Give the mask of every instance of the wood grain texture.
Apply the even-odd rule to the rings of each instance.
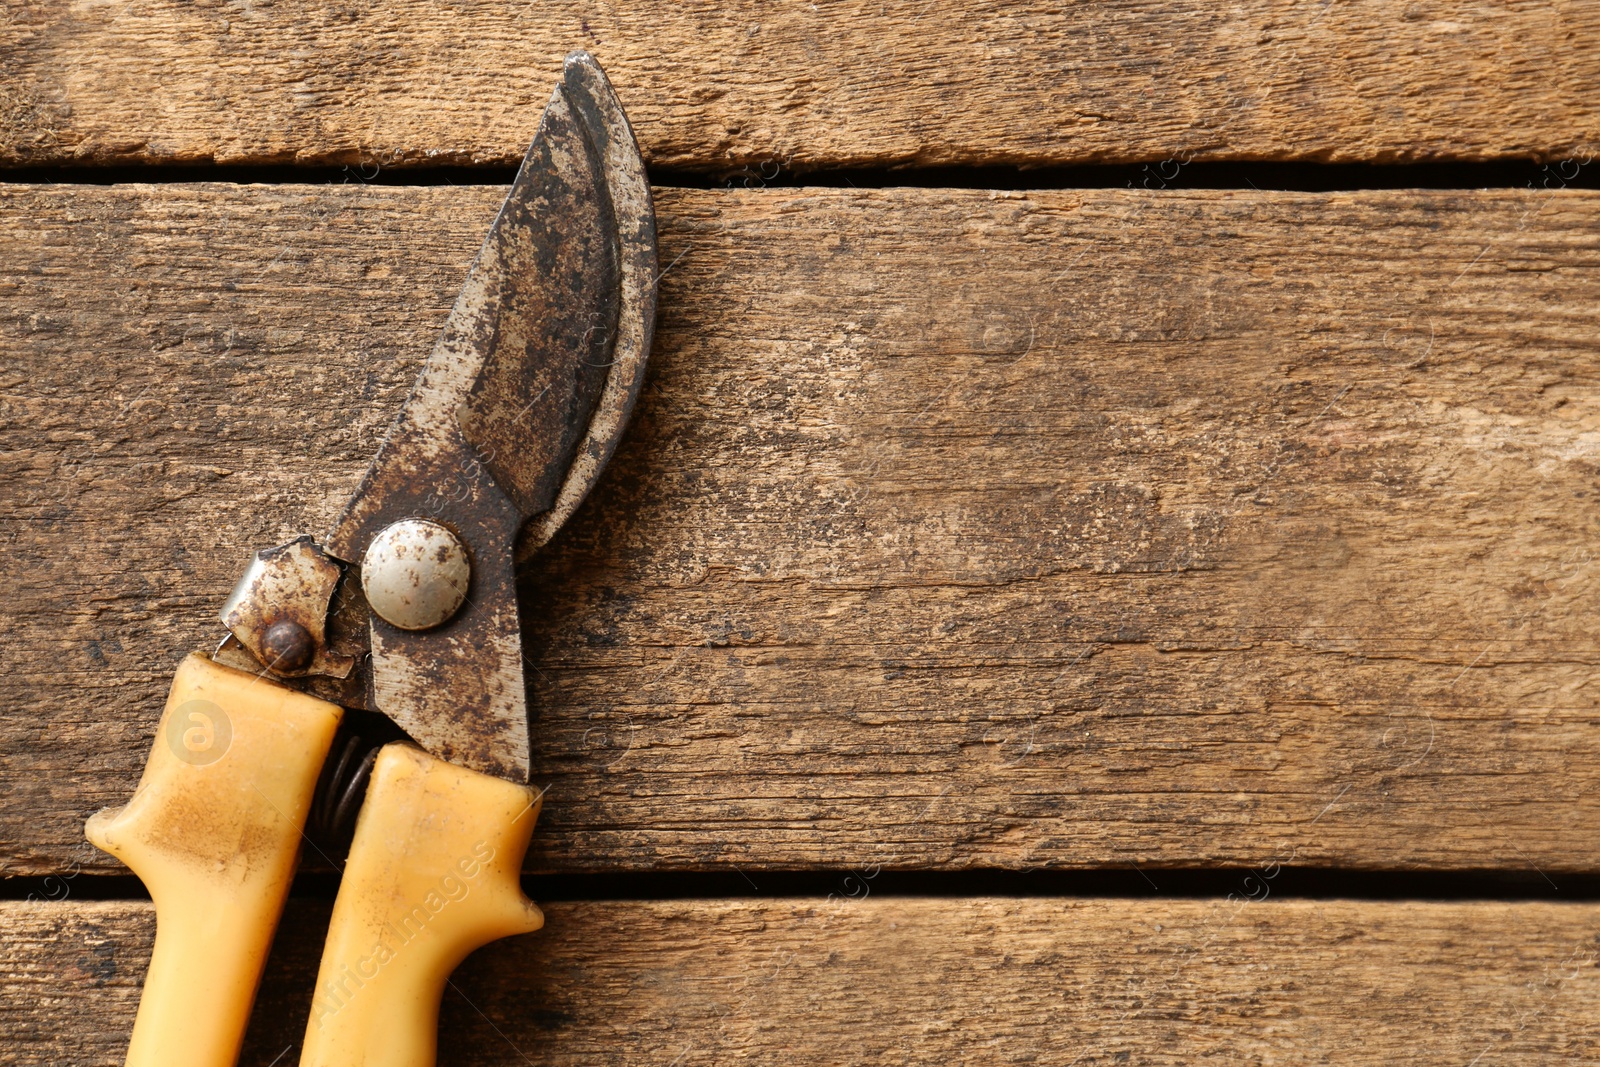
[[[1173,159],[1388,161],[1590,157],[1600,137],[1600,12],[1591,4],[1474,0],[1308,4],[1287,1],[1123,0],[1095,4],[866,2],[827,3],[452,3],[324,4],[308,0],[262,4],[136,0],[112,4],[8,2],[0,40],[0,164],[86,162],[346,163],[371,168],[434,163],[511,163],[521,158],[566,51],[590,48],[610,72],[653,166],[772,176],[780,168],[1065,164]]]
[[[794,1064],[1249,1063],[1298,1064],[1574,1064],[1600,1056],[1600,908],[1592,905],[999,899],[873,899],[548,903],[546,930],[481,950],[458,971],[444,1000],[440,1065],[773,1063]],[[12,1065],[120,1064],[154,927],[148,904],[70,902],[59,905],[0,904],[0,1016]],[[292,903],[280,932],[241,1063],[254,1067],[293,1061],[305,1026],[325,909]]]
[[[661,332],[635,426],[595,496],[527,577],[524,606],[534,692],[535,781],[552,787],[529,863],[538,870],[1266,864],[1593,870],[1600,863],[1594,476],[1600,451],[1600,194],[1509,192],[1240,193],[662,190]],[[175,661],[219,632],[214,615],[251,551],[324,526],[357,479],[431,343],[502,192],[493,187],[205,186],[5,187],[0,199],[0,364],[4,364],[0,489],[8,594],[0,603],[0,857],[11,874],[50,871],[75,860],[83,817],[133,790]]]

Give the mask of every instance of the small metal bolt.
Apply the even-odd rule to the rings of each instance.
[[[381,619],[402,630],[425,630],[441,624],[454,615],[467,596],[471,568],[465,547],[448,528],[428,520],[408,519],[394,523],[375,536],[364,556],[361,574],[362,587],[370,607]]]
[[[298,623],[289,619],[280,619],[269,626],[262,636],[261,645],[268,669],[278,673],[300,672],[310,664],[315,652],[315,642],[310,633]]]

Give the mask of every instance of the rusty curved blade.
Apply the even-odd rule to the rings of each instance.
[[[408,633],[371,618],[370,700],[432,753],[476,769],[524,781],[528,773],[528,727],[513,567],[519,535],[526,523],[533,534],[523,542],[543,544],[576,508],[614,449],[641,385],[654,319],[655,226],[642,160],[620,106],[599,67],[585,52],[572,54],[531,146],[418,381],[360,485],[324,543],[335,556],[358,565],[374,535],[396,520],[422,517],[446,524],[467,545],[473,568],[466,601],[454,618],[432,630]]]
[[[524,560],[554,537],[588,494],[610,460],[630,418],[644,380],[648,356],[652,344],[659,276],[656,225],[650,188],[642,157],[622,107],[601,69],[587,53],[577,52],[567,58],[567,86],[570,103],[596,137],[616,227],[616,261],[619,314],[605,356],[608,372],[586,432],[575,448],[571,463],[551,505],[525,525],[517,556]]]

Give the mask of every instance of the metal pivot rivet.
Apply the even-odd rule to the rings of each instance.
[[[361,573],[362,588],[371,609],[386,622],[402,630],[424,630],[439,625],[453,616],[466,598],[470,577],[470,565],[465,546],[449,529],[435,522],[408,518],[391,524],[374,537],[364,556]]]

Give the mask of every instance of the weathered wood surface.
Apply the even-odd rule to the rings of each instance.
[[[1591,904],[1413,903],[870,898],[829,900],[549,903],[545,931],[492,946],[469,959],[445,994],[439,1064],[687,1064],[740,1062],[797,1064],[1242,1063],[1307,1064],[1577,1064],[1600,1056],[1600,907]],[[63,905],[0,904],[0,1020],[11,1065],[120,1064],[154,930],[148,904],[69,902]],[[294,1063],[306,1020],[325,910],[291,904],[270,965],[242,1064]]]
[[[325,4],[312,0],[251,4],[131,0],[105,4],[10,2],[0,32],[0,163],[117,162],[358,163],[367,168],[434,163],[511,163],[522,156],[566,50],[590,48],[613,77],[653,166],[772,174],[781,168],[1015,164],[1024,166],[1165,159],[1382,161],[1589,157],[1600,140],[1600,12],[1591,3],[1457,2],[1305,4],[1289,0],[1123,0],[1096,4],[865,2],[827,3],[452,3]]]
[[[1594,481],[1600,448],[1600,194],[1512,192],[1236,193],[662,190],[661,329],[638,419],[604,484],[528,578],[525,606],[536,710],[536,781],[552,787],[530,865],[549,870],[1263,864],[1594,869],[1600,859]],[[203,185],[0,188],[0,359],[5,375],[0,477],[7,594],[0,607],[0,858],[14,875],[73,863],[84,816],[133,790],[174,662],[216,634],[215,612],[252,549],[323,527],[357,479],[428,349],[501,193],[500,188]]]

